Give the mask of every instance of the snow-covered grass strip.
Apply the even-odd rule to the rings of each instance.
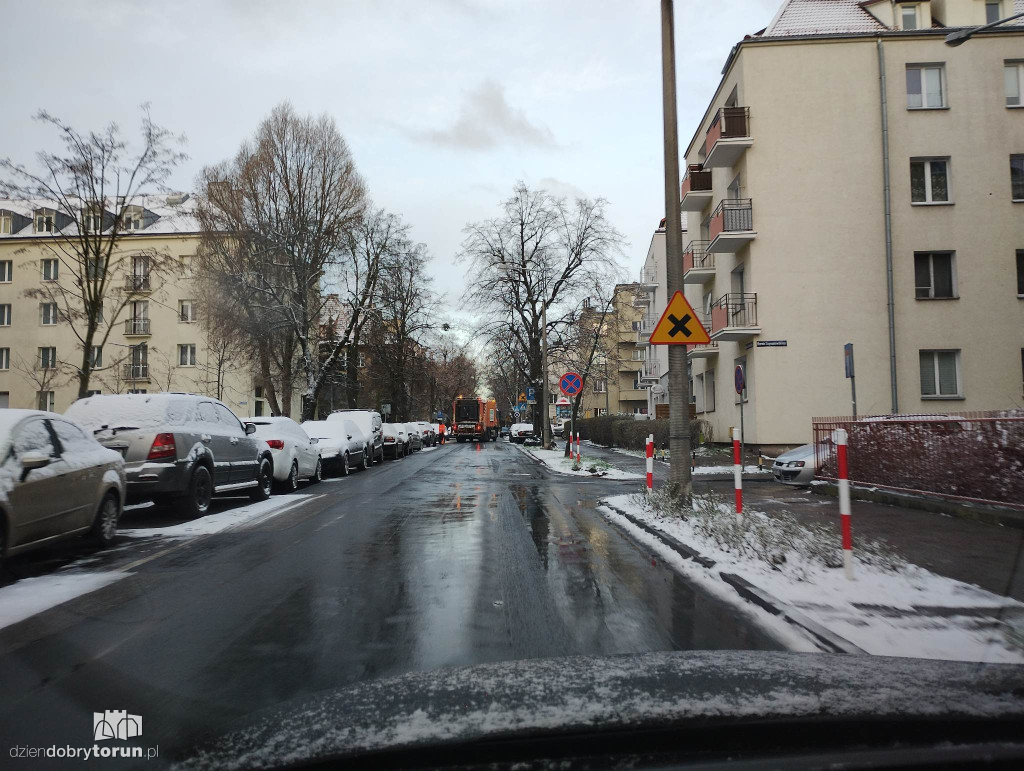
[[[644,480],[644,475],[624,471],[611,466],[607,462],[597,459],[588,459],[584,453],[581,468],[575,468],[575,460],[564,456],[564,450],[548,450],[537,447],[527,447],[516,444],[519,450],[539,460],[552,470],[564,474],[585,477],[596,477],[617,480]]]
[[[1024,620],[1024,604],[904,562],[885,545],[854,541],[855,581],[846,580],[841,568],[838,512],[834,533],[825,528],[810,528],[795,523],[795,519],[753,511],[744,513],[744,523],[739,526],[729,506],[698,496],[691,511],[666,504],[657,492],[652,502],[639,495],[616,496],[605,501],[645,523],[668,534],[717,563],[711,570],[687,561],[685,573],[725,587],[718,574],[726,571],[737,575],[872,654],[1001,663],[1024,663],[1024,637],[1019,626]],[[644,532],[605,507],[607,515],[626,528]],[[745,604],[731,589],[724,594],[737,604]],[[666,556],[676,553],[662,543],[659,551]]]
[[[68,601],[102,588],[123,578],[128,574],[118,571],[89,573],[64,572],[43,576],[22,579],[0,589],[0,628],[16,623]]]

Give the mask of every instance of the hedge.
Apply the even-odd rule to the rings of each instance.
[[[653,432],[656,448],[667,448],[669,441],[669,419],[637,420],[629,416],[601,416],[580,420],[577,424],[581,439],[589,439],[596,444],[635,450],[645,450],[646,437]],[[711,426],[705,421],[694,419],[690,422],[691,444],[696,447],[702,436],[706,442],[712,441]]]

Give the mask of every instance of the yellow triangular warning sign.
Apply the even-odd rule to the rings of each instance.
[[[676,291],[649,338],[651,344],[708,344],[710,340],[707,330],[702,326],[699,317],[681,291]]]

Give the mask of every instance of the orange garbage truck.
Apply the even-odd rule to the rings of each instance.
[[[453,402],[452,415],[453,419],[451,429],[458,442],[471,441],[496,441],[499,430],[499,416],[495,399],[485,399],[474,396],[468,397],[459,396]]]

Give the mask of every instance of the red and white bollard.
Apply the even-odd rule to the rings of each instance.
[[[837,447],[838,471],[838,488],[841,525],[844,572],[847,579],[853,580],[851,513],[850,495],[849,486],[847,449],[848,435],[846,429],[837,429],[834,434]]]
[[[579,432],[576,432],[576,461],[578,465],[581,464],[580,439],[580,435]]]
[[[740,433],[740,429],[734,427],[733,432],[734,479],[735,497],[735,509],[737,518],[741,517],[742,513],[742,462],[740,444],[741,440]]]
[[[654,435],[650,434],[647,438],[646,445],[646,489],[648,495],[653,491],[653,465]]]

